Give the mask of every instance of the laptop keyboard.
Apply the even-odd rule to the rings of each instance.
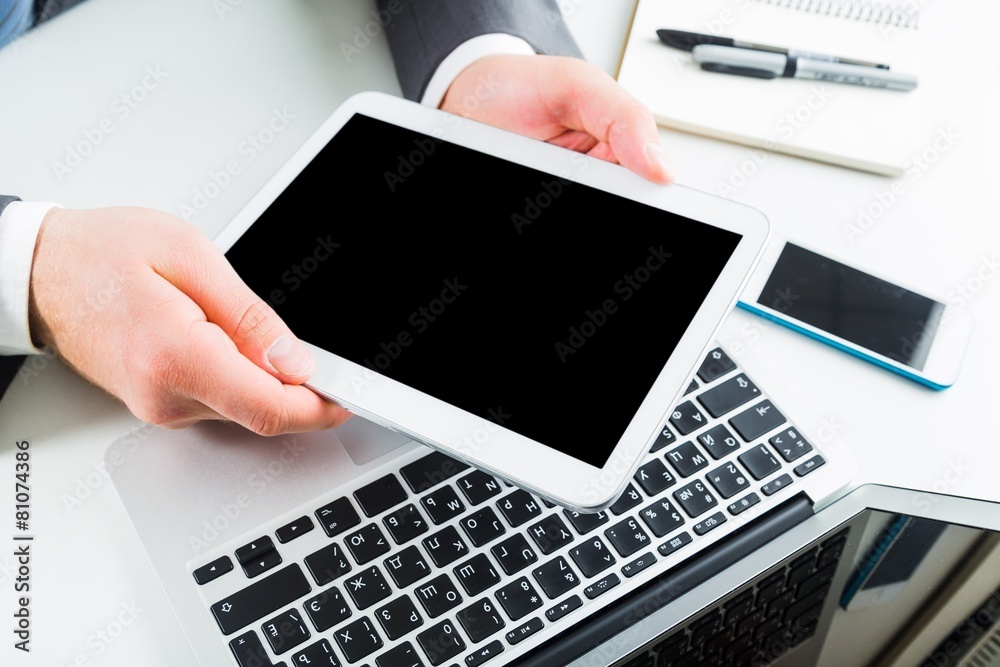
[[[236,541],[191,566],[193,580],[206,604],[205,622],[215,625],[238,667],[367,665],[373,667],[504,664],[678,564],[701,548],[724,537],[794,494],[797,480],[826,463],[822,455],[721,348],[711,350],[623,495],[606,512],[582,514],[560,508],[440,453],[415,450],[410,460],[313,503],[299,513]]]

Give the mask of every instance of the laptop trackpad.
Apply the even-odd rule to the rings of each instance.
[[[408,436],[389,430],[361,417],[355,416],[333,431],[340,441],[354,463],[359,466],[366,464],[396,449],[402,445],[412,441]]]

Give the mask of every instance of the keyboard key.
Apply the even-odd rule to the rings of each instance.
[[[440,483],[468,469],[469,465],[439,452],[435,451],[412,463],[403,466],[400,470],[401,475],[414,494],[421,494]]]
[[[562,602],[546,611],[546,617],[552,622],[559,620],[572,611],[582,606],[582,601],[578,596],[574,595]]]
[[[555,599],[579,584],[580,580],[563,556],[559,556],[532,571],[532,574],[549,599]]]
[[[773,405],[770,400],[765,399],[758,404],[735,416],[729,420],[729,424],[733,427],[745,442],[750,442],[784,423],[786,419]]]
[[[375,616],[389,640],[395,640],[407,634],[423,624],[423,620],[413,603],[408,595],[401,595],[376,611]]]
[[[782,475],[761,486],[761,490],[766,496],[770,496],[774,494],[792,483],[792,478],[787,474],[782,474]]]
[[[359,524],[361,519],[347,497],[342,497],[316,510],[315,515],[328,537],[333,537]]]
[[[564,510],[565,515],[580,535],[584,535],[601,525],[608,522],[609,518],[607,513],[603,511],[596,513],[591,513],[583,514],[570,510]]]
[[[352,568],[344,553],[336,543],[331,543],[325,547],[305,557],[304,562],[318,585],[323,586],[333,581],[344,574],[350,572]]]
[[[491,507],[487,506],[465,517],[459,523],[475,547],[482,546],[503,535],[506,531],[504,525]]]
[[[500,582],[501,578],[494,568],[485,554],[480,554],[453,569],[453,573],[469,596],[476,596]]]
[[[825,463],[825,459],[821,455],[816,455],[807,461],[795,467],[793,471],[799,477],[805,476]]]
[[[293,655],[291,659],[291,664],[295,667],[302,665],[308,665],[312,667],[341,667],[340,661],[338,661],[328,640],[322,639],[303,650]]]
[[[377,667],[423,667],[423,663],[413,645],[408,642],[403,643],[378,656],[376,660]]]
[[[640,550],[649,546],[650,538],[634,519],[628,518],[604,531],[607,538],[622,557],[628,557]]]
[[[704,392],[696,398],[712,417],[717,418],[750,401],[760,396],[760,390],[742,373]]]
[[[616,502],[608,508],[614,515],[619,516],[641,503],[643,498],[632,484],[630,483]]]
[[[697,372],[698,377],[705,383],[710,383],[726,374],[736,368],[736,365],[724,351],[720,348],[715,348],[709,352],[699,368]]]
[[[486,639],[496,632],[504,628],[506,624],[499,612],[490,599],[484,597],[458,612],[456,617],[473,643],[478,643]]]
[[[694,539],[686,532],[682,532],[659,547],[658,548],[659,553],[664,556],[668,556],[686,545],[691,543]]]
[[[532,495],[523,490],[519,489],[499,500],[496,505],[507,521],[513,527],[517,527],[540,515],[542,510],[539,504]]]
[[[211,605],[211,610],[224,635],[229,635],[305,595],[311,591],[311,587],[297,564],[292,564]]]
[[[644,508],[639,515],[656,537],[662,537],[683,525],[684,521],[683,517],[677,512],[669,501],[664,498]]]
[[[721,512],[716,512],[714,514],[695,524],[691,529],[698,535],[703,535],[705,534],[726,522],[726,516]]]
[[[416,546],[409,546],[398,553],[388,558],[384,562],[386,569],[398,588],[404,588],[430,574],[431,570]]]
[[[725,426],[720,424],[699,435],[697,439],[715,460],[719,460],[740,447],[740,443]]]
[[[505,634],[506,641],[511,645],[515,645],[533,635],[544,627],[544,623],[539,618],[535,618],[510,631]]]
[[[529,527],[527,531],[543,554],[547,555],[570,543],[574,538],[557,514],[551,514]]]
[[[646,569],[656,562],[655,556],[651,552],[647,552],[630,562],[621,568],[622,574],[629,578],[634,576]]]
[[[650,451],[652,454],[676,443],[676,436],[665,424],[651,447]]]
[[[729,499],[751,485],[743,472],[734,463],[730,462],[719,467],[706,474],[707,479],[723,498]]]
[[[599,538],[593,538],[570,550],[571,556],[586,577],[592,577],[615,564],[616,560],[613,555]]]
[[[477,505],[501,493],[502,488],[495,478],[488,474],[479,470],[474,470],[473,472],[459,479],[456,485],[460,489],[467,499],[473,505]]]
[[[269,552],[273,552],[275,548],[271,539],[265,535],[256,540],[235,550],[235,554],[238,562],[244,566],[249,563],[256,561]]]
[[[429,527],[417,508],[411,503],[383,517],[383,522],[396,544],[403,544],[428,531]]]
[[[674,409],[669,420],[671,425],[682,435],[687,435],[706,425],[707,420],[704,416],[691,401],[685,401]]]
[[[465,511],[465,506],[451,486],[444,486],[421,499],[421,503],[434,523],[440,525],[461,514]]]
[[[478,667],[500,654],[504,651],[504,646],[499,640],[495,640],[471,653],[465,657],[465,663],[467,667]]]
[[[416,587],[414,594],[429,616],[433,618],[441,615],[461,603],[463,599],[453,583],[446,574],[442,574],[437,577]]]
[[[358,564],[364,564],[391,550],[391,547],[377,524],[368,524],[359,530],[346,536],[345,543],[352,556]]]
[[[684,511],[692,518],[696,517],[713,507],[717,505],[718,501],[704,485],[699,481],[694,481],[674,492],[673,495]]]
[[[373,605],[391,595],[392,591],[377,565],[358,572],[358,573],[345,580],[344,587],[358,608],[363,609]]]
[[[436,567],[445,567],[468,553],[468,548],[458,533],[454,526],[449,526],[421,541]]]
[[[272,667],[273,663],[271,662],[263,644],[252,629],[230,641],[229,646],[239,667]]]
[[[496,590],[495,594],[498,601],[512,621],[519,620],[542,605],[542,600],[526,577],[522,577]]]
[[[383,641],[369,618],[365,616],[337,630],[333,636],[341,650],[349,662],[356,662],[371,654],[383,646]]]
[[[286,652],[308,640],[311,635],[302,617],[296,610],[292,609],[281,614],[269,620],[262,625],[261,630],[276,655]]]
[[[756,480],[760,480],[780,469],[781,465],[771,450],[763,445],[759,445],[738,457],[739,462],[745,467]]]
[[[739,514],[760,502],[759,496],[755,493],[751,493],[728,506],[729,513],[735,516]]]
[[[452,623],[448,621],[443,621],[417,635],[417,640],[432,666],[437,666],[442,664],[458,655],[466,649],[465,643]]]
[[[387,474],[381,478],[358,489],[354,493],[355,499],[367,517],[373,517],[394,506],[400,504],[406,500],[408,495],[394,474]]]
[[[197,569],[193,572],[193,576],[197,584],[202,585],[206,584],[227,573],[235,569],[231,560],[228,556],[222,556]]]
[[[584,593],[589,599],[593,599],[599,596],[618,585],[621,581],[617,574],[611,573],[600,580],[592,584],[585,589]]]
[[[279,553],[273,550],[261,554],[258,559],[247,563],[242,566],[245,574],[249,578],[253,578],[281,564],[282,559]]]
[[[634,480],[638,483],[645,493],[650,496],[656,496],[666,489],[676,484],[676,480],[660,458],[654,458],[638,468],[634,476]]]
[[[787,462],[791,462],[811,451],[812,447],[799,433],[796,429],[787,429],[787,430],[772,437],[769,441],[771,445],[782,457]]]
[[[696,445],[690,441],[682,444],[666,453],[666,459],[677,472],[683,477],[689,477],[702,468],[708,466],[708,461],[702,454]]]
[[[507,575],[511,575],[536,562],[538,558],[522,534],[516,534],[491,548],[491,552]]]
[[[351,616],[352,612],[348,604],[336,587],[330,587],[315,597],[305,601],[304,608],[317,632],[323,632],[345,620]]]
[[[307,516],[303,516],[298,519],[277,529],[275,534],[280,544],[287,543],[313,530],[314,526],[313,522]]]

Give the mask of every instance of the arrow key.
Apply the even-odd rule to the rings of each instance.
[[[281,527],[276,530],[276,536],[279,542],[283,544],[287,543],[302,535],[306,534],[314,528],[314,525],[308,516],[302,516],[294,521]]]
[[[234,566],[231,560],[228,556],[222,556],[195,570],[193,575],[197,584],[204,585],[224,574],[232,570]]]
[[[259,558],[251,562],[244,563],[242,566],[245,573],[248,578],[253,578],[265,572],[282,563],[282,559],[279,553],[272,549],[272,550],[262,554]]]

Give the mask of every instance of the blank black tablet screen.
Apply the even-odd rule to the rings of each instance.
[[[269,303],[300,338],[595,466],[602,467],[738,243],[739,235],[361,115],[355,115],[226,254],[248,286]]]

